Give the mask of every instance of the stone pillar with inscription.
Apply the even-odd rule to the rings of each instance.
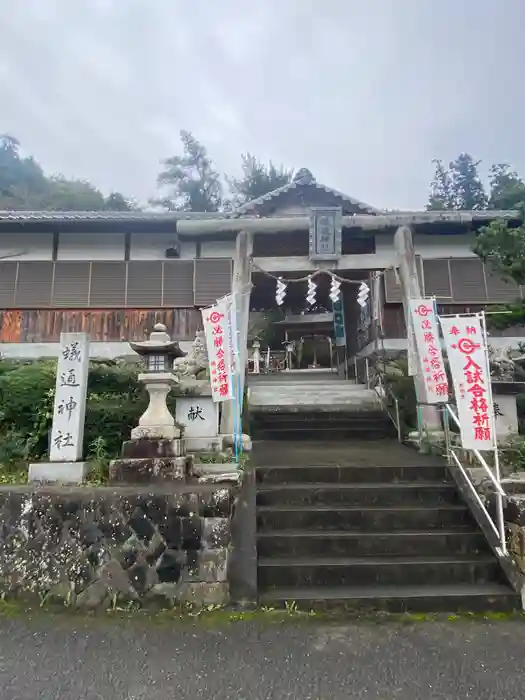
[[[87,474],[89,465],[83,460],[83,444],[89,358],[89,336],[83,333],[62,333],[60,340],[60,351],[58,360],[54,407],[49,452],[49,461],[29,464],[29,482],[81,483]]]
[[[517,404],[517,396],[525,392],[525,384],[521,382],[509,381],[502,381],[492,380],[492,390],[496,427],[496,433],[498,442],[503,443],[507,440],[517,435],[519,431],[519,426]]]
[[[177,422],[184,425],[184,439],[185,449],[189,452],[199,452],[220,451],[222,447],[222,438],[218,436],[219,424],[218,403],[213,401],[210,381],[195,381],[190,390],[190,394],[178,396],[176,402],[176,418]],[[184,391],[184,382],[181,387]]]

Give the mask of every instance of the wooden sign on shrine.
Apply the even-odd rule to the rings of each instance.
[[[311,208],[310,213],[309,240],[309,259],[312,261],[319,261],[340,260],[342,252],[342,209],[337,207],[326,207],[324,208]]]

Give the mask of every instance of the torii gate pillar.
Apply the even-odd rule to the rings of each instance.
[[[394,246],[397,252],[400,283],[401,283],[404,314],[408,342],[411,331],[411,324],[409,304],[409,299],[422,297],[418,276],[411,229],[407,226],[400,226],[394,236]],[[438,410],[435,406],[421,405],[418,409],[420,428],[424,431],[433,433],[443,431]],[[424,384],[422,367],[416,351],[413,357],[409,357],[409,363],[413,363],[415,371],[414,379],[417,402],[424,396]],[[410,342],[408,348],[410,354]]]
[[[240,312],[238,316],[239,348],[240,382],[239,392],[242,398],[244,392],[246,367],[247,363],[247,345],[251,287],[251,259],[253,248],[253,233],[241,231],[237,234],[236,243],[236,249],[233,268],[232,292],[235,296]],[[228,436],[234,435],[234,401],[227,401],[222,404],[222,411],[220,427],[220,433],[225,436],[228,443]],[[243,437],[243,445],[245,449],[248,447],[249,439]]]

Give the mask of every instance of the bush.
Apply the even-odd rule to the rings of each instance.
[[[56,361],[43,360],[30,363],[17,363],[0,361],[0,440],[3,444],[0,456],[0,462],[4,464],[18,460],[24,453],[29,460],[39,458],[47,452],[49,431],[51,426],[56,376]],[[147,404],[147,396],[143,386],[137,381],[139,366],[111,361],[105,362],[98,361],[90,363],[84,439],[84,454],[88,453],[90,446],[98,440],[102,440],[109,457],[118,455],[123,441],[129,438],[131,430],[136,425]],[[170,397],[169,405],[173,408],[175,397]]]
[[[402,433],[406,435],[413,430],[417,429],[417,404],[413,377],[408,375],[408,362],[403,358],[399,358],[395,360],[378,361],[376,365],[376,370],[380,375],[382,381],[387,389],[398,401]],[[394,407],[391,402],[391,396],[387,396],[390,410],[393,413]]]

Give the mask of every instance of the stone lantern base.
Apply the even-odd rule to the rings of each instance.
[[[111,484],[133,483],[180,482],[185,481],[189,470],[188,460],[184,452],[182,440],[178,439],[156,439],[147,437],[124,441],[122,449],[122,456],[110,463],[109,480]]]

